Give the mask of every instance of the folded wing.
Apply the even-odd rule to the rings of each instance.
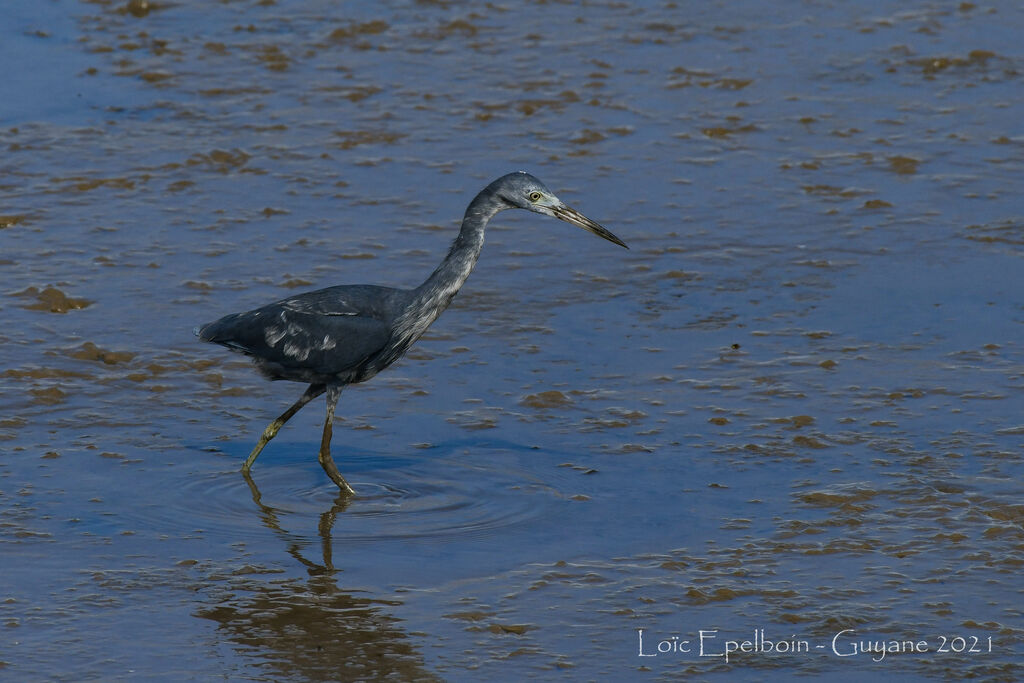
[[[334,376],[355,373],[384,348],[391,336],[391,329],[383,312],[360,305],[361,290],[345,295],[341,288],[329,288],[287,299],[250,311],[229,315],[203,326],[196,331],[201,340],[216,343],[253,357],[268,375],[285,379],[298,378],[307,379],[312,375]]]

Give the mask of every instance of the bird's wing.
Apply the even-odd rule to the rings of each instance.
[[[387,344],[391,334],[390,327],[384,321],[337,300],[296,297],[247,312],[230,315],[199,328],[199,339],[220,344],[286,370],[306,370],[317,374],[332,375],[347,372],[358,368]]]
[[[366,315],[304,312],[284,308],[276,315],[276,321],[265,328],[262,341],[265,346],[257,355],[284,368],[309,369],[316,373],[333,375],[355,370],[384,348],[391,336],[390,327],[380,320]]]
[[[276,302],[277,306],[294,312],[328,316],[351,316],[368,315],[369,313],[361,297],[357,296],[357,291],[346,292],[343,290],[356,290],[350,287],[334,287],[310,292]]]

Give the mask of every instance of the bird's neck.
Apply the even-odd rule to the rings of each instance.
[[[508,207],[493,194],[485,190],[476,196],[467,208],[459,234],[453,242],[444,260],[422,284],[414,290],[414,298],[408,310],[406,323],[415,328],[411,330],[413,339],[417,338],[445,309],[469,276],[479,257],[484,241],[484,233],[489,220],[498,212]],[[413,318],[417,322],[412,325]]]

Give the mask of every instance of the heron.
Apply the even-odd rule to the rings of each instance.
[[[523,170],[502,176],[482,189],[468,205],[458,234],[442,262],[421,285],[411,290],[372,285],[340,285],[292,296],[250,311],[231,314],[193,330],[201,341],[215,343],[250,357],[260,372],[269,379],[308,383],[308,387],[300,398],[267,426],[241,468],[246,477],[260,453],[287,421],[309,402],[326,392],[326,415],[318,457],[319,464],[344,495],[351,496],[356,493],[339,471],[330,452],[335,411],[343,387],[367,381],[399,359],[448,306],[474,268],[482,249],[486,226],[498,212],[509,209],[522,209],[563,220],[627,249],[627,244],[602,226],[562,202],[540,180]]]

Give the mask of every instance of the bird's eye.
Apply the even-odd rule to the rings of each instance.
[[[541,192],[537,191],[532,191],[528,196],[531,202],[538,202],[543,196]]]

